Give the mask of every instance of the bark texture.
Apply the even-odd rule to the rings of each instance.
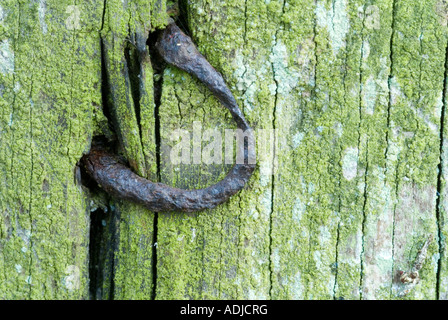
[[[446,252],[448,208],[447,174],[448,158],[446,100],[448,4],[441,0],[310,0],[180,1],[179,7],[161,0],[49,1],[4,1],[0,5],[0,299],[15,299],[448,299],[448,258]],[[222,179],[233,164],[172,163],[172,152],[180,142],[172,136],[181,129],[189,135],[199,129],[203,135],[202,156],[208,149],[210,132],[236,128],[229,113],[200,82],[179,69],[159,63],[152,51],[150,33],[167,25],[168,15],[179,15],[185,29],[211,64],[222,74],[249,123],[258,133],[273,134],[274,146],[258,153],[258,166],[247,187],[228,202],[212,210],[188,214],[175,212],[155,214],[135,204],[114,199],[96,186],[82,187],[77,162],[89,150],[93,136],[103,136],[140,176],[180,188],[204,188]],[[414,270],[419,265],[419,283],[400,281],[401,274]]]

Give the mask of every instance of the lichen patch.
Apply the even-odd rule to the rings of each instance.
[[[0,72],[5,75],[9,74],[14,72],[14,53],[12,50],[8,39],[0,41]]]
[[[47,6],[45,0],[41,0],[39,3],[38,11],[39,21],[41,25],[43,35],[44,34],[46,34],[48,30],[48,27],[45,21],[46,7]]]
[[[374,79],[372,75],[366,82],[363,87],[362,93],[363,91],[362,97],[364,106],[364,110],[366,114],[373,115],[375,107],[377,96],[377,91],[375,79]]]
[[[342,169],[344,178],[350,181],[351,180],[356,177],[357,173],[358,161],[358,150],[357,148],[349,147],[344,152],[344,154],[342,162]]]
[[[299,73],[295,71],[288,66],[288,53],[286,45],[280,41],[276,41],[275,45],[273,46],[271,55],[270,56],[274,73],[274,77],[276,82],[276,90],[275,94],[282,94],[286,95],[293,89],[297,86],[299,79]],[[271,94],[273,93],[271,90]]]
[[[316,6],[316,10],[317,22],[320,27],[326,28],[329,34],[329,38],[331,42],[334,56],[336,56],[340,50],[340,49],[345,47],[345,39],[350,27],[349,19],[348,17],[346,0],[336,0],[331,4],[331,8],[327,10],[324,5],[323,1],[319,1]]]
[[[80,268],[75,265],[70,265],[66,267],[65,273],[68,275],[64,277],[64,278],[63,282],[65,287],[70,291],[78,290],[80,287]]]

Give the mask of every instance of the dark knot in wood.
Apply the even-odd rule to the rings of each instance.
[[[138,176],[130,168],[119,162],[118,157],[110,153],[104,148],[93,145],[89,154],[83,157],[83,162],[87,172],[105,191],[118,198],[136,202],[155,212],[166,211],[175,211],[192,212],[212,208],[226,201],[233,195],[240,191],[250,178],[255,168],[254,160],[255,156],[254,148],[250,148],[248,143],[242,143],[238,148],[248,163],[235,163],[224,179],[208,188],[188,190],[171,187],[161,183],[156,183]],[[222,75],[214,69],[201,53],[197,49],[191,39],[180,30],[175,24],[171,23],[166,29],[161,32],[156,43],[156,47],[162,57],[169,63],[195,76],[208,87],[219,100],[230,112],[239,129],[248,132],[252,131],[239,108],[233,95],[226,85]]]

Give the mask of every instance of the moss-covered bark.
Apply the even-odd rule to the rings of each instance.
[[[79,299],[88,297],[88,254],[89,214],[86,196],[77,178],[79,174],[76,164],[83,152],[87,152],[94,127],[96,115],[101,114],[100,71],[100,58],[99,33],[103,8],[93,1],[76,4],[72,1],[2,1],[0,8],[0,217],[0,297],[4,299],[33,299],[70,298]]]
[[[188,20],[192,36],[210,61],[223,73],[249,120],[257,128],[277,130],[277,172],[267,176],[262,164],[247,189],[223,207],[191,216],[161,215],[158,227],[157,298],[206,298],[357,299],[436,298],[444,289],[438,278],[446,272],[444,259],[439,266],[439,254],[443,252],[444,238],[439,238],[439,228],[443,227],[444,208],[436,209],[445,63],[446,37],[446,9],[441,1],[347,1],[196,1],[188,3]],[[168,68],[164,75],[163,94],[160,110],[163,159],[161,170],[163,182],[185,187],[196,187],[211,183],[221,178],[227,168],[220,166],[174,166],[168,163],[167,152],[178,140],[168,142],[173,129],[182,128],[192,132],[193,121],[201,121],[203,128],[233,128],[227,116],[201,86],[182,72]],[[432,241],[417,286],[401,284],[398,274],[411,269],[421,247],[431,234],[436,240]]]
[[[81,187],[80,172],[76,165],[82,154],[88,152],[93,134],[110,136],[106,115],[112,114],[121,147],[135,170],[143,175],[155,176],[154,107],[152,95],[152,71],[145,45],[149,30],[161,27],[167,22],[165,1],[134,1],[123,3],[119,1],[6,1],[0,5],[0,95],[1,111],[0,134],[0,162],[1,176],[0,193],[1,231],[0,254],[0,297],[9,299],[66,298],[89,299],[89,213],[98,207],[97,196],[91,199],[91,194]],[[102,206],[104,210],[109,209],[115,217],[106,222],[116,223],[117,216],[121,219],[113,234],[104,237],[114,237],[114,252],[102,261],[108,263],[102,274],[106,279],[100,281],[94,297],[132,297],[137,290],[140,297],[150,297],[152,292],[151,256],[153,216],[146,211],[131,204],[116,204],[112,202]],[[143,120],[136,123],[135,103]],[[139,72],[138,77],[129,76],[129,70]],[[132,279],[126,275],[130,272],[134,275]],[[114,276],[118,279],[116,286],[113,281]],[[105,91],[106,83],[112,86]],[[140,82],[131,84],[136,78]],[[140,288],[134,284],[139,281]]]
[[[155,74],[146,42],[151,31],[165,27],[171,4],[162,0],[49,1],[4,1],[0,5],[0,298],[9,299],[111,299],[422,299],[448,298],[447,232],[447,177],[446,68],[448,6],[441,0],[412,1],[408,0],[282,0],[180,1],[181,16],[199,49],[223,75],[259,139],[272,133],[273,147],[258,152],[258,167],[246,189],[218,208],[194,214],[168,213],[154,214],[137,205],[113,199],[94,188],[82,188],[76,163],[89,148],[93,136],[105,135],[138,174],[176,187],[195,188],[207,186],[223,178],[231,163],[196,163],[198,153],[190,155],[190,164],[173,164],[172,150],[180,144],[176,134],[192,136],[196,130],[203,134],[202,150],[206,156],[215,129],[222,135],[224,161],[225,130],[236,128],[229,114],[200,82],[173,67],[166,66],[161,74]],[[433,237],[417,284],[403,284],[399,279],[400,271],[411,271],[419,250],[429,237]],[[187,145],[198,148],[195,140]]]
[[[105,108],[110,115],[110,120],[118,137],[118,150],[125,155],[132,169],[142,176],[153,180],[157,180],[157,166],[156,155],[153,72],[146,42],[150,31],[163,27],[169,22],[165,1],[129,1],[125,2],[108,0],[105,4],[104,24],[101,33],[103,64]],[[116,225],[111,236],[114,243],[113,261],[105,261],[104,269],[113,264],[113,268],[109,268],[110,273],[104,277],[112,280],[103,282],[102,288],[103,295],[96,298],[133,299],[150,299],[153,295],[153,246],[155,217],[153,213],[135,204],[111,200],[110,207],[114,217],[109,222]]]

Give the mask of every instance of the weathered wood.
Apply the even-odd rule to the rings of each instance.
[[[224,298],[269,298],[270,292],[270,245],[271,177],[255,173],[246,189],[226,204],[214,210],[187,216],[174,213],[159,216],[158,224],[157,299],[175,298],[209,299]],[[272,75],[272,65],[264,59],[269,56],[275,21],[270,21],[266,12],[256,8],[259,4],[253,4],[252,10],[245,8],[241,2],[207,3],[199,1],[192,3],[188,9],[189,27],[200,50],[207,58],[224,76],[247,118],[254,128],[272,129],[274,100],[266,94],[247,97],[248,104],[243,104],[241,94],[251,83],[242,78],[240,84],[237,77],[245,74],[254,78],[257,69],[262,65],[267,75],[262,82],[253,81],[252,95],[259,86],[275,85]],[[174,129],[182,128],[192,132],[193,121],[199,121],[204,130],[217,128],[224,138],[224,129],[235,129],[230,116],[205,88],[186,74],[169,67],[164,74],[162,99],[160,109],[162,164],[161,177],[163,182],[183,187],[197,187],[214,183],[223,176],[228,169],[224,164],[210,165],[182,165],[179,169],[170,163],[168,147],[177,141],[169,141]],[[254,16],[261,25],[256,26],[267,31],[260,34],[250,28],[250,21],[245,22],[245,12],[261,12],[259,17]],[[248,59],[256,54],[256,60]],[[254,101],[261,101],[258,106]]]
[[[444,254],[444,238],[439,239],[438,229],[442,226],[444,211],[436,207],[444,80],[446,40],[446,10],[437,0],[416,3],[408,1],[340,1],[273,1],[189,2],[187,7],[190,30],[200,49],[225,76],[249,119],[258,128],[277,129],[278,171],[271,177],[259,171],[245,192],[222,208],[190,216],[161,215],[158,226],[157,298],[207,298],[358,299],[435,298],[445,289],[437,288],[438,276],[444,274],[445,259],[439,266],[439,254]],[[166,155],[177,141],[168,142],[174,129],[183,128],[192,132],[193,121],[201,121],[204,128],[233,128],[221,120],[226,116],[202,87],[182,72],[169,68],[165,72],[160,116],[162,135],[162,181],[184,187],[198,187],[217,181],[219,175],[206,172],[226,172],[222,166],[173,166]],[[398,274],[411,268],[419,250],[431,234],[437,241],[431,242],[419,284],[412,288],[399,282]]]
[[[167,22],[165,1],[132,1],[124,4],[119,1],[89,2],[56,1],[8,2],[2,2],[0,9],[1,68],[0,88],[1,118],[0,129],[1,153],[0,158],[2,177],[0,186],[1,238],[1,278],[0,297],[5,298],[89,298],[89,214],[99,205],[94,203],[99,198],[82,189],[79,169],[75,165],[84,152],[88,152],[92,135],[110,134],[108,121],[102,112],[104,108],[117,117],[115,127],[126,155],[136,171],[154,178],[156,170],[154,132],[154,105],[152,95],[152,71],[145,44],[149,31]],[[153,225],[154,217],[144,210],[131,204],[115,204],[111,202],[102,208],[113,215],[100,221],[120,224],[111,233],[103,236],[115,245],[98,252],[107,252],[101,261],[109,264],[95,267],[104,268],[98,290],[92,294],[96,298],[132,297],[136,290],[141,297],[150,297],[152,293],[152,255]],[[134,104],[138,103],[141,129],[136,122]],[[138,83],[129,84],[137,78],[129,75],[129,70],[139,72]],[[102,101],[102,93],[115,104]],[[112,84],[108,91],[104,89],[105,83]],[[130,271],[135,275],[127,278]]]
[[[118,147],[126,157],[132,169],[141,176],[155,180],[157,179],[157,172],[153,84],[153,72],[146,42],[150,31],[164,26],[168,23],[165,1],[129,1],[125,2],[107,0],[105,4],[104,26],[101,32],[105,78],[104,80],[106,100],[104,106],[110,113],[111,120],[119,141]],[[106,233],[113,245],[113,261],[106,260],[102,267],[110,271],[105,277],[101,289],[102,293],[96,298],[109,299],[150,299],[153,295],[153,247],[155,215],[137,204],[111,200],[109,208],[112,212],[112,217],[107,221],[115,226]],[[112,262],[114,268],[109,268]]]
[[[95,124],[95,116],[101,116],[100,49],[98,31],[101,27],[102,5],[94,2],[85,2],[74,5],[73,1],[7,1],[0,3],[0,219],[0,298],[5,299],[88,299],[88,281],[89,210],[86,195],[77,179],[79,174],[76,164],[83,152],[87,152]]]
[[[438,239],[438,227],[436,211],[437,185],[437,165],[440,159],[441,115],[444,105],[443,100],[446,53],[446,21],[441,20],[437,13],[437,2],[429,1],[417,5],[398,2],[394,5],[393,16],[394,20],[393,27],[391,73],[389,81],[390,105],[389,112],[387,156],[388,163],[386,178],[394,168],[394,180],[396,201],[393,220],[393,277],[399,270],[410,269],[420,248],[430,234]],[[437,297],[437,274],[439,254],[438,246],[441,241],[434,241],[429,250],[427,262],[421,272],[422,282],[407,296],[415,298],[433,299]],[[401,294],[403,288],[394,284],[392,288],[392,297]]]
[[[7,299],[431,299],[447,299],[448,286],[447,229],[447,129],[445,110],[447,99],[447,32],[448,8],[443,0],[354,0],[282,0],[180,1],[182,19],[199,49],[224,77],[258,138],[258,168],[246,188],[227,203],[215,209],[192,214],[172,213],[154,214],[137,205],[114,199],[93,185],[81,186],[77,162],[88,150],[93,136],[105,136],[138,175],[181,188],[201,188],[221,180],[233,164],[225,162],[225,129],[236,129],[230,115],[200,82],[172,66],[160,66],[145,44],[149,33],[168,24],[167,4],[164,0],[57,1],[3,1],[0,5],[0,298]],[[217,163],[205,164],[195,152],[197,141],[188,141],[191,164],[175,164],[172,150],[179,150],[182,133],[190,138],[198,132],[203,134],[202,159],[212,154]],[[423,260],[417,284],[400,282],[401,271],[411,272],[419,255]],[[222,163],[211,150],[215,134],[217,129],[222,139]],[[273,148],[259,144],[272,133]],[[431,236],[432,240],[423,255],[418,252]]]

